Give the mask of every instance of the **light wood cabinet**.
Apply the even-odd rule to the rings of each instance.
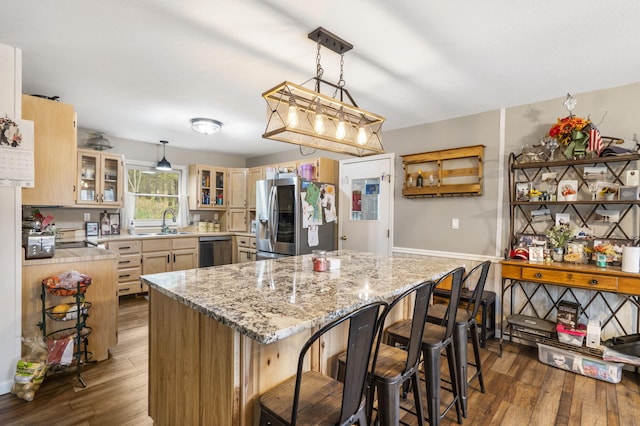
[[[243,209],[247,207],[247,169],[243,168],[231,168],[227,170],[227,185],[228,203],[227,207],[230,209]]]
[[[93,353],[93,360],[98,361],[105,360],[109,358],[108,350],[115,347],[117,343],[117,312],[118,306],[116,282],[116,257],[95,259],[88,257],[83,261],[79,256],[71,259],[67,262],[62,258],[55,263],[42,263],[31,265],[25,265],[22,270],[22,336],[42,335],[37,323],[42,321],[41,302],[41,283],[43,279],[71,270],[75,270],[92,277],[92,283],[85,292],[86,300],[92,303],[86,323],[92,330],[88,343],[88,350]],[[60,298],[59,303],[74,302],[74,297]]]
[[[142,285],[139,278],[141,274],[141,245],[140,241],[134,240],[108,242],[107,249],[119,255],[117,271],[118,295],[122,296],[130,294],[134,294],[142,292]]]
[[[225,188],[226,180],[226,169],[203,165],[194,164],[189,166],[188,192],[189,206],[190,210],[225,210],[226,192]]]
[[[336,184],[338,183],[338,177],[339,169],[337,161],[329,158],[318,157],[316,158],[311,158],[297,161],[296,166],[297,172],[299,176],[303,176],[303,167],[308,166],[312,166],[312,181]]]
[[[76,177],[77,137],[76,116],[73,106],[66,104],[28,95],[22,95],[22,119],[34,121],[34,151],[35,183],[34,188],[22,188],[22,204],[44,206],[50,205],[61,206],[74,206]]]
[[[236,255],[236,263],[241,263],[255,261],[256,259],[256,252],[255,237],[237,236],[236,239],[237,252]]]
[[[141,240],[142,246],[142,274],[150,274],[181,270],[197,268],[197,255],[198,239],[195,237],[188,237],[184,238],[168,238],[146,239]],[[146,287],[142,289],[146,292]]]
[[[227,211],[227,231],[232,232],[243,232],[247,231],[247,209],[231,209]]]
[[[100,153],[92,150],[88,150],[78,149],[77,164],[78,176],[77,180],[76,205],[87,205],[111,207],[122,207],[124,194],[124,156],[117,154]]]
[[[263,167],[253,167],[248,170],[247,193],[247,205],[250,210],[256,208],[256,185],[257,181],[264,179],[264,171]]]

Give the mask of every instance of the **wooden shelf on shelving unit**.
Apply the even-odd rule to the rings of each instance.
[[[404,178],[402,192],[403,197],[430,197],[482,195],[483,155],[485,145],[472,146],[407,155],[402,156],[403,160]],[[424,182],[422,187],[415,186],[416,179],[420,171]],[[413,181],[413,185],[408,184]]]

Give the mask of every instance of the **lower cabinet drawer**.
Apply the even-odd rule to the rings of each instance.
[[[118,296],[122,296],[130,294],[136,294],[141,292],[142,291],[141,287],[141,283],[138,281],[130,281],[132,282],[119,283],[118,286]]]
[[[618,285],[618,277],[602,275],[596,275],[566,271],[552,270],[532,268],[522,268],[522,279],[526,281],[540,282],[586,288],[594,290],[617,291]]]
[[[139,278],[141,273],[139,265],[138,267],[131,268],[117,269],[117,279],[118,283],[122,283],[126,282],[133,281],[139,282]]]

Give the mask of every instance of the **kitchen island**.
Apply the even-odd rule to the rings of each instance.
[[[425,280],[434,279],[463,264],[463,260],[417,257],[389,257],[350,251],[339,251],[328,254],[340,260],[340,269],[313,273],[311,254],[300,256],[142,276],[142,281],[149,286],[149,413],[156,424],[256,425],[259,418],[259,395],[295,373],[299,351],[306,340],[322,325],[374,300],[389,300]],[[344,348],[345,328],[324,338],[310,354],[309,368],[334,375],[336,366],[336,357]],[[408,315],[409,306],[399,315]]]

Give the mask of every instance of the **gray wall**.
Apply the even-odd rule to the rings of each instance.
[[[383,141],[386,152],[395,152],[397,156],[396,169],[394,241],[394,247],[482,255],[503,255],[508,239],[509,217],[507,178],[509,152],[519,153],[525,144],[536,145],[558,118],[569,115],[563,104],[566,95],[557,98],[530,104],[506,108],[504,125],[505,137],[504,155],[500,156],[500,110],[385,132]],[[424,198],[404,199],[401,194],[403,175],[401,155],[467,146],[485,144],[484,184],[483,195],[478,197]],[[572,94],[578,102],[573,112],[578,116],[591,118],[603,135],[625,139],[624,147],[631,148],[636,144],[632,140],[637,133],[640,138],[640,83],[593,92]],[[460,218],[460,230],[451,230],[452,217]],[[498,185],[503,185],[503,198],[499,199]],[[505,167],[502,176],[498,175],[500,163]],[[501,232],[500,241],[496,241],[499,227]],[[498,207],[502,207],[502,214],[498,216]]]
[[[486,255],[495,255],[497,222],[496,217],[498,187],[499,111],[492,111],[484,113],[397,130],[385,132],[384,141],[385,150],[396,153],[395,205],[394,242],[395,247]],[[481,196],[448,197],[434,198],[402,198],[403,169],[402,164],[402,155],[412,154],[472,145],[485,145],[484,160],[483,192]],[[456,230],[451,229],[451,221],[454,217],[460,219],[460,228]]]

